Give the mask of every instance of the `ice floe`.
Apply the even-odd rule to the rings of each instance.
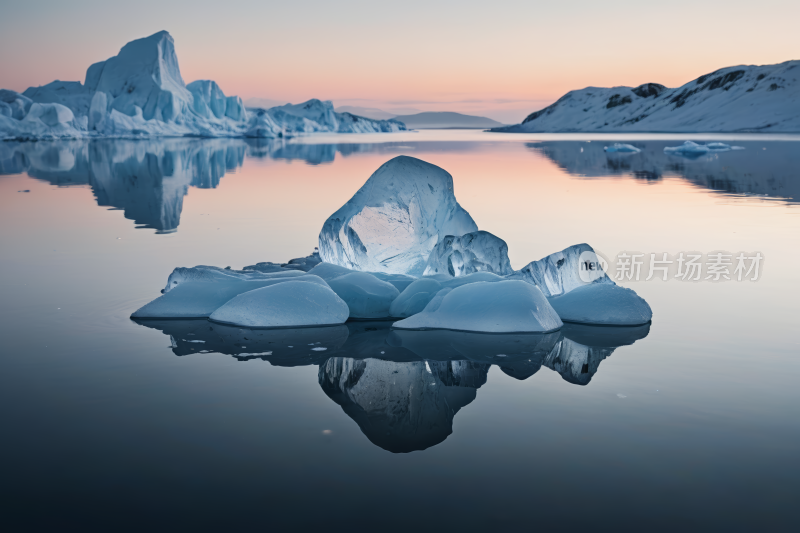
[[[247,327],[267,328],[332,325],[342,324],[348,319],[349,313],[347,304],[340,298],[324,283],[314,283],[298,279],[287,281],[246,292],[234,297],[211,314],[209,319],[214,322],[231,325]]]
[[[637,153],[642,150],[630,144],[620,143],[614,143],[613,145],[604,147],[604,151],[608,153]]]
[[[705,155],[711,153],[715,153],[726,152],[736,150],[743,150],[743,147],[733,146],[719,142],[712,142],[704,145],[696,143],[692,141],[685,141],[682,145],[675,147],[665,147],[664,152],[668,154],[675,154],[690,157],[695,157]]]
[[[400,329],[447,329],[465,331],[500,333],[519,332],[546,332],[558,330],[563,324],[540,290],[533,285],[520,281],[502,281],[494,283],[480,282],[440,291],[422,312],[400,321],[394,323],[393,327]]]

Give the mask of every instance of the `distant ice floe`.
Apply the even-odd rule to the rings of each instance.
[[[455,200],[452,177],[441,168],[405,155],[391,160],[374,173],[356,195],[326,221],[319,237],[319,252],[283,264],[263,262],[236,270],[205,266],[174,269],[161,296],[131,315],[140,319],[208,317],[212,321],[243,327],[299,327],[340,324],[348,319],[371,320],[396,320],[392,326],[398,330],[424,330],[441,329],[486,333],[545,333],[559,330],[565,322],[595,325],[634,326],[648,324],[653,317],[649,305],[632,290],[617,286],[606,274],[597,255],[588,244],[578,244],[530,263],[518,271],[511,270],[506,242],[486,231],[478,231],[474,220]],[[220,96],[215,100],[221,110]]]
[[[719,142],[713,142],[705,144],[706,145],[696,143],[692,141],[685,141],[682,145],[675,147],[665,147],[664,152],[668,154],[674,154],[692,157],[693,156],[700,156],[712,153],[718,153],[736,150],[744,150],[744,147],[733,146]]]
[[[636,153],[641,152],[641,149],[629,144],[619,143],[612,144],[614,145],[604,147],[604,151],[608,153]]]

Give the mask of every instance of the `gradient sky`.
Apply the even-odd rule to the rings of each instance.
[[[718,68],[741,64],[769,64],[800,58],[800,40],[797,35],[800,6],[798,0],[641,2],[628,0],[552,2],[516,1],[411,1],[397,2],[337,1],[166,1],[30,0],[4,3],[0,25],[0,87],[19,91],[57,79],[83,81],[88,65],[115,55],[126,42],[166,29],[174,38],[184,80],[214,79],[226,93],[296,103],[312,98],[331,99],[337,105],[455,111],[485,115],[507,122],[518,122],[528,113],[547,105],[569,90],[592,86],[637,85],[651,81],[675,87]]]

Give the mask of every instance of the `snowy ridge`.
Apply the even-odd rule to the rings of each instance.
[[[794,60],[775,65],[727,67],[700,77],[678,88],[670,89],[656,83],[648,83],[635,88],[625,87],[602,88],[592,87],[569,92],[552,105],[531,114],[521,124],[489,130],[496,132],[666,132],[682,133],[699,132],[800,132],[800,61]]]
[[[29,88],[21,94],[11,90],[0,90],[0,140],[39,140],[106,137],[119,138],[140,138],[170,136],[234,137],[278,138],[319,133],[371,133],[401,131],[406,129],[402,122],[369,119],[345,113],[336,113],[331,102],[312,100],[302,104],[282,106],[268,110],[254,109],[249,112],[239,96],[226,96],[215,81],[199,80],[186,85],[181,75],[172,37],[164,30],[153,35],[127,43],[116,56],[88,67],[84,83],[56,81],[40,87]]]

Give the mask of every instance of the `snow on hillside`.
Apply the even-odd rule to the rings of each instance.
[[[248,111],[238,96],[226,96],[215,81],[199,80],[186,85],[181,75],[172,37],[164,30],[153,35],[127,43],[116,57],[90,65],[84,83],[56,81],[40,87],[29,88],[21,94],[10,90],[0,90],[0,140],[31,140],[98,137],[133,138],[161,136],[246,137],[276,138],[325,132],[383,132],[405,130],[404,124],[395,121],[378,121],[347,114],[335,113],[332,103],[312,100],[303,104],[281,106],[270,110],[258,109]]]
[[[649,83],[635,88],[625,87],[603,88],[590,87],[569,92],[553,104],[528,116],[521,124],[491,129],[498,132],[800,132],[800,61],[788,61],[777,65],[728,67],[700,77],[676,89],[669,89],[659,84]]]

